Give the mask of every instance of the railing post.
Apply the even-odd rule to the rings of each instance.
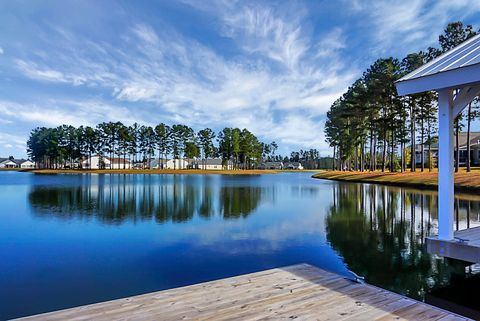
[[[438,180],[438,218],[439,222],[438,231],[438,238],[441,240],[452,240],[454,237],[453,227],[454,219],[454,135],[453,127],[454,123],[453,106],[453,92],[450,88],[438,92],[439,131]]]

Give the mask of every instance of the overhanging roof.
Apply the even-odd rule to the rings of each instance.
[[[448,88],[458,88],[467,85],[474,85],[480,83],[480,35],[477,35],[445,53],[428,63],[403,77],[395,83],[399,95],[405,95],[418,93],[432,90],[436,90]]]

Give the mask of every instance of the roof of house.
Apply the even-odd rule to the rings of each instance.
[[[130,161],[128,159],[124,158],[118,158],[112,157],[114,158],[109,157],[105,157],[105,159],[107,159],[112,163],[118,163],[122,164],[125,163],[130,163]]]
[[[150,162],[150,166],[153,167],[157,166],[158,164],[158,158],[154,159],[151,159]],[[170,161],[172,161],[175,159],[165,158],[161,158],[160,160],[160,164],[165,164]],[[182,161],[186,164],[190,163],[188,162],[190,161],[186,159],[180,160],[182,159],[176,159],[174,160],[178,162]]]
[[[269,161],[262,163],[266,166],[282,166],[283,164],[283,162],[276,162]]]
[[[22,159],[16,159],[4,158],[0,158],[0,163],[8,163],[6,162],[10,161],[18,165],[19,165],[27,161],[28,161],[30,160]]]
[[[10,162],[16,164],[14,161],[8,158],[2,160],[0,160],[0,163],[9,163]]]
[[[17,164],[19,165],[23,163],[29,161],[25,159],[14,159],[13,161]]]
[[[124,162],[126,163],[130,163],[130,160],[129,160],[125,158],[119,158],[113,157],[103,156],[103,159],[107,159],[108,160],[112,163],[119,163],[123,164]],[[82,162],[87,162],[89,161],[89,157],[87,157],[83,159]],[[90,157],[101,157],[101,155],[93,155]]]
[[[287,166],[299,166],[302,164],[299,162],[288,162],[283,165]]]
[[[209,165],[221,165],[223,164],[223,160],[219,158],[215,158],[217,159],[206,159],[202,161],[202,164]]]
[[[479,83],[480,77],[478,72],[480,69],[480,34],[473,37],[412,72],[403,77],[396,82],[397,90],[400,95],[405,95],[422,92],[430,90],[436,90],[446,88],[453,88],[467,84]]]

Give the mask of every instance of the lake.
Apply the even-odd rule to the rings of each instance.
[[[366,184],[346,183],[312,179],[310,173],[285,173],[273,175],[120,175],[71,174],[47,175],[0,171],[0,319],[23,316],[97,302],[304,262],[352,278],[350,270],[364,277],[367,282],[427,302],[461,304],[476,310],[472,284],[479,285],[475,269],[464,276],[464,266],[427,254],[424,248],[424,236],[436,234],[437,222],[437,198],[435,192]],[[456,200],[457,229],[480,225],[480,196],[460,195]]]

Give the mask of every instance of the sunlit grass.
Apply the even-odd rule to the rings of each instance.
[[[101,170],[95,169],[90,170],[66,169],[37,169],[30,172],[45,174],[54,174],[63,173],[80,174],[84,173],[105,174],[218,174],[241,175],[275,174],[278,171],[270,170],[213,170],[191,169],[180,169],[176,170],[170,169],[124,169],[105,169]]]
[[[438,185],[438,170],[433,168],[431,172],[427,169],[422,173],[419,169],[415,172],[383,172],[379,171],[371,172],[362,172],[350,171],[346,172],[338,171],[328,171],[316,174],[313,177],[317,178],[356,182],[360,182],[379,183],[391,185],[431,188],[436,188]],[[466,172],[466,168],[460,168],[459,172],[455,174],[455,188],[465,189],[480,190],[480,167],[474,167],[471,172]]]
[[[261,170],[257,169],[245,170],[214,170],[192,169],[179,169],[175,170],[171,169],[167,169],[163,170],[159,169],[102,169],[104,170],[94,169],[90,170],[86,169],[78,170],[80,169],[37,169],[33,170],[27,170],[34,173],[49,174],[65,173],[80,174],[84,173],[107,174],[217,174],[240,175],[248,175],[273,174],[287,172],[308,172],[317,173],[322,171],[320,170]]]

